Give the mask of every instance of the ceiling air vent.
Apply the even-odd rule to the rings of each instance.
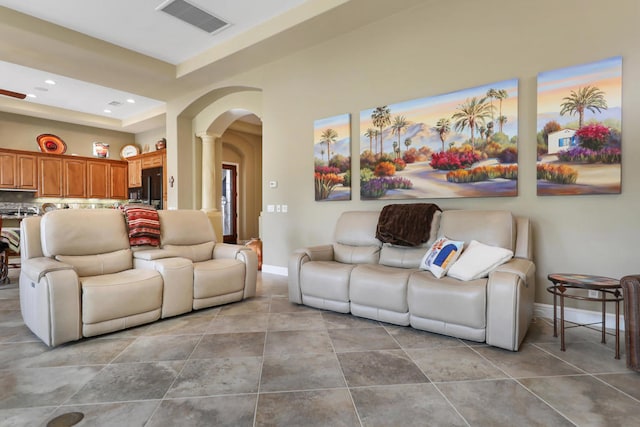
[[[209,33],[212,33],[217,31],[228,25],[228,23],[213,15],[183,0],[171,0],[159,6],[158,9],[174,17],[203,30]]]

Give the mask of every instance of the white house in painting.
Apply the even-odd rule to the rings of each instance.
[[[554,154],[560,151],[568,149],[579,144],[575,136],[576,130],[570,129],[562,129],[562,130],[554,132],[548,134],[548,154]]]

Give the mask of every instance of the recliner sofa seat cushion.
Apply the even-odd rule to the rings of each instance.
[[[128,270],[118,273],[95,276],[80,277],[80,283],[82,291],[82,323],[87,324],[102,322],[143,313],[158,309],[162,306],[163,284],[162,276],[156,270]]]
[[[409,279],[407,292],[408,298],[408,305],[411,315],[434,320],[481,329],[486,327],[486,288],[487,278],[464,282],[446,276],[439,279],[429,272],[414,272]]]
[[[355,265],[351,264],[346,264],[333,261],[314,261],[303,264],[300,274],[301,288],[303,296],[307,295],[319,298],[349,303],[349,281],[351,273]]]
[[[407,296],[407,288],[409,277],[416,270],[402,269],[378,265],[359,265],[352,270],[349,287],[350,301],[356,304],[388,310],[400,313],[404,313],[408,312]]]
[[[245,269],[244,263],[234,259],[216,259],[200,262],[194,264],[194,299],[206,298],[223,295],[239,291],[244,289]]]

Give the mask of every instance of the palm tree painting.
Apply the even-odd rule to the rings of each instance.
[[[540,73],[538,77],[537,155],[537,195],[550,195],[618,194],[621,190],[621,134],[622,58],[619,56],[591,63]]]
[[[351,149],[350,114],[343,114],[314,121],[314,183],[315,201],[321,201],[351,200]],[[373,132],[371,138],[375,137]]]
[[[512,79],[449,93],[371,108],[360,112],[360,191],[362,200],[513,196],[517,196],[517,151],[518,147],[517,122],[518,79]],[[499,125],[494,127],[494,121],[501,117]]]

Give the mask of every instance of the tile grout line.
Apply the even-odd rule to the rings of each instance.
[[[161,399],[159,399],[158,403],[149,417],[144,424],[147,425],[150,423],[165,400],[169,392],[176,382],[181,375],[197,348],[203,340],[206,333],[207,328],[204,328],[204,330],[200,336],[200,338],[196,344],[193,348],[189,355],[185,360],[179,372],[178,372]],[[208,326],[213,320],[213,319],[217,318],[220,312],[217,311],[214,318],[210,319]],[[195,333],[190,335],[196,335]]]
[[[527,387],[517,378],[511,375],[495,363],[486,357],[471,346],[468,347],[482,358],[492,365],[497,369],[505,374],[507,378],[513,381],[522,387],[533,396],[542,402],[554,411],[558,413],[562,417],[570,422],[575,425],[575,423],[567,416],[563,413],[540,396],[539,396]],[[553,376],[546,376],[545,378],[555,377]],[[530,344],[537,348],[539,348],[534,344]],[[522,345],[521,343],[520,347],[521,349]]]
[[[359,423],[361,427],[365,426],[364,425],[361,416],[356,405],[352,394],[351,389],[345,376],[344,371],[333,342],[329,333],[329,328],[327,327],[327,323],[321,313],[322,318],[332,350],[337,362],[346,388],[353,408]]]
[[[258,381],[256,395],[256,399],[254,407],[253,426],[255,427],[257,422],[258,408],[261,392],[262,380],[261,382],[264,365],[267,344],[269,332],[269,324],[271,317],[271,307],[273,300],[273,296],[270,296],[269,301],[269,306],[267,314],[267,322],[264,333],[264,339],[263,350],[261,359],[260,368],[258,374]]]
[[[429,384],[431,384],[434,388],[453,410],[464,422],[468,427],[470,424],[464,416],[460,413],[458,409],[442,391],[423,369],[419,365],[411,356],[406,350],[404,346],[400,344],[400,343],[393,334],[391,334],[387,328],[387,324],[383,324],[381,325],[389,335],[397,344],[403,352],[408,358],[420,371],[427,379]],[[455,339],[464,346],[467,345],[461,340],[457,338]],[[459,348],[460,346],[445,347],[448,348]]]

